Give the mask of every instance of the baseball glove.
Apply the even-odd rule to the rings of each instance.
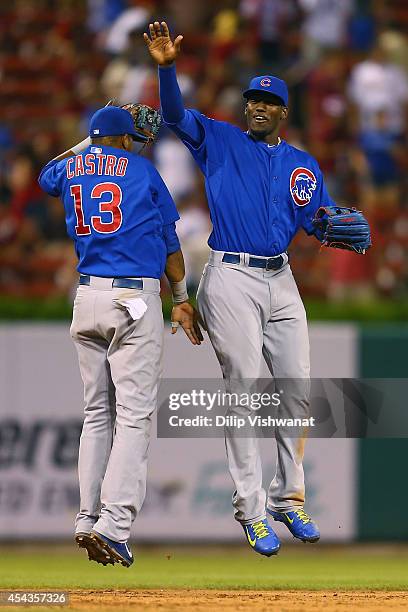
[[[153,108],[149,106],[141,104],[130,103],[122,105],[122,108],[130,112],[134,121],[135,129],[140,136],[140,141],[146,143],[154,141],[157,136],[161,122],[161,116],[159,112]]]
[[[371,245],[370,227],[362,212],[355,208],[332,206],[325,206],[318,209],[313,220],[313,224],[315,228],[315,234],[324,246],[354,251],[359,254],[364,254]]]

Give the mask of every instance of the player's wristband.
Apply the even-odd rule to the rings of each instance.
[[[91,143],[91,139],[88,135],[88,137],[79,143],[73,146],[71,149],[75,154],[77,154],[86,149]]]
[[[188,301],[189,297],[188,295],[186,281],[185,276],[184,279],[178,282],[171,282],[170,284],[172,292],[173,304],[179,304],[183,302]]]

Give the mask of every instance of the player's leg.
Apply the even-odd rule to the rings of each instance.
[[[262,357],[262,303],[267,301],[268,288],[254,272],[250,273],[245,269],[221,264],[217,266],[208,265],[204,272],[197,295],[198,308],[221,366],[227,393],[251,393],[254,381],[260,377]],[[257,438],[253,436],[237,437],[237,428],[226,426],[225,431],[229,470],[235,486],[233,497],[235,517],[244,527],[247,539],[257,552],[268,555],[276,553],[279,548],[279,541],[265,522],[265,492],[262,486],[262,470]],[[227,415],[247,418],[252,410],[246,405],[235,403],[227,409]]]
[[[264,356],[268,366],[275,379],[279,379],[279,386],[284,388],[281,397],[280,412],[283,416],[300,417],[307,416],[310,367],[308,331],[305,311],[294,278],[288,265],[281,272],[270,277],[269,282],[271,290],[271,316],[264,330]],[[278,455],[277,460],[277,471],[268,492],[268,507],[275,510],[291,510],[304,504],[304,478],[302,462],[303,458],[304,440],[292,437],[284,437],[282,428],[277,428],[276,433]]]
[[[109,364],[107,360],[107,342],[94,330],[93,313],[93,304],[96,293],[87,287],[79,288],[77,297],[75,301],[71,334],[78,354],[80,370],[84,386],[85,414],[83,427],[80,439],[79,458],[80,510],[76,518],[76,533],[90,532],[99,515],[100,505],[100,491],[111,449],[115,414],[115,393],[110,374]]]
[[[147,309],[140,319],[132,320],[128,312],[116,302],[106,307],[115,328],[108,351],[108,358],[116,391],[116,424],[112,448],[101,491],[101,508],[100,517],[93,529],[115,542],[125,542],[129,539],[131,524],[143,505],[146,490],[147,454],[150,438],[151,417],[157,405],[157,394],[161,365],[163,337],[163,318],[159,293],[136,293],[132,290],[126,290],[129,299],[139,297],[147,304]],[[118,294],[113,291],[113,298]]]
[[[306,313],[290,268],[288,266],[269,280],[271,291],[271,316],[264,330],[264,355],[269,368],[283,393],[280,398],[279,416],[289,418],[305,418],[309,416],[310,372],[310,354]],[[306,437],[298,428],[280,427],[275,430],[277,445],[277,461],[276,474],[270,485],[268,492],[267,509],[272,512],[276,520],[281,520],[278,514],[299,511],[299,515],[289,515],[290,520],[286,524],[290,528],[294,525],[293,518],[296,522],[296,526],[302,534],[310,532],[310,526],[306,527],[303,523],[307,520],[302,512],[305,496],[303,460]],[[312,542],[316,533],[310,533]]]
[[[259,310],[255,307],[256,296],[250,282],[246,277],[243,269],[229,267],[222,264],[218,266],[208,265],[198,289],[197,304],[222,370],[227,392],[234,393],[242,393],[247,391],[252,379],[258,378],[260,374],[262,355],[262,326]],[[230,472],[236,488],[233,498],[236,519],[243,522],[264,516],[265,493],[262,487],[262,472],[257,440],[250,438],[238,438],[234,436],[232,428],[226,428],[226,446]],[[248,414],[248,408],[240,405],[234,405],[228,408],[228,415],[242,416]]]

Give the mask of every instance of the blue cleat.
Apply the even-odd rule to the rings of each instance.
[[[125,567],[130,567],[134,561],[132,553],[127,543],[122,543],[114,541],[103,535],[93,530],[90,535],[91,540],[95,543],[99,550],[105,552],[112,561],[120,563]]]
[[[280,542],[277,536],[269,525],[266,519],[261,520],[250,524],[243,524],[242,526],[250,546],[258,553],[268,557],[277,554],[280,548]]]
[[[75,534],[75,540],[79,547],[87,550],[88,556],[89,561],[94,561],[105,566],[110,564],[114,565],[115,561],[112,559],[111,555],[100,547],[92,538],[90,532],[79,532]]]
[[[301,506],[295,510],[287,512],[278,512],[267,509],[268,513],[273,517],[275,521],[283,522],[287,527],[294,537],[306,542],[311,542],[309,543],[317,542],[320,538],[320,533],[318,527],[304,510]]]

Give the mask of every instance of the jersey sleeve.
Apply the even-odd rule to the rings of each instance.
[[[311,202],[305,208],[305,213],[302,225],[303,228],[308,235],[315,235],[315,228],[312,222],[316,212],[322,206],[335,206],[336,204],[332,199],[328,193],[321,170],[317,167],[316,173],[317,179],[317,185],[312,197]]]
[[[41,189],[50,195],[56,197],[60,195],[61,191],[60,186],[61,168],[58,160],[52,160],[46,164],[42,170],[39,176],[38,181]]]
[[[153,165],[149,164],[149,169],[152,182],[152,192],[153,198],[159,207],[163,221],[163,236],[166,246],[167,256],[179,250],[180,246],[179,240],[177,235],[175,222],[180,218],[174,202],[164,182],[159,173]]]
[[[181,249],[179,240],[176,231],[176,226],[175,222],[163,226],[163,237],[166,244],[167,254],[168,255],[176,252]]]
[[[175,65],[158,68],[160,100],[162,115],[165,123],[180,139],[187,147],[201,170],[205,176],[210,176],[216,167],[223,163],[223,152],[224,143],[228,141],[228,136],[225,131],[232,127],[225,123],[213,120],[193,109],[185,109],[177,78]]]
[[[159,208],[163,221],[163,225],[168,225],[175,222],[180,218],[175,204],[172,197],[159,173],[153,165],[149,163],[148,165],[151,181],[151,187],[153,200],[155,201]]]
[[[163,119],[167,126],[171,129],[178,135],[180,139],[187,141],[195,147],[199,146],[204,136],[200,126],[193,115],[185,110],[181,92],[178,84],[175,65],[169,66],[159,66],[158,70],[160,102]]]
[[[199,126],[201,135],[199,142],[192,142],[190,138],[186,138],[183,134],[178,131],[178,126],[170,126],[190,151],[198,166],[205,176],[210,176],[215,168],[224,163],[224,148],[225,144],[229,139],[228,130],[235,128],[225,123],[209,118],[198,111],[194,109],[187,109],[183,122],[193,121]]]

